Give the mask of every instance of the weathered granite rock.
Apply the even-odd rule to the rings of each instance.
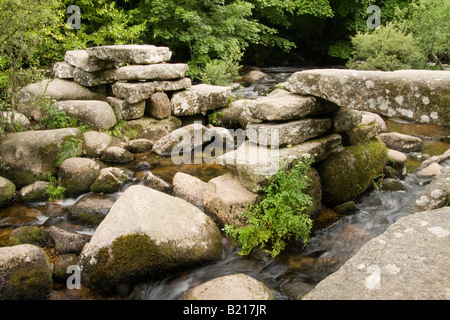
[[[131,120],[138,119],[144,116],[146,105],[145,99],[136,103],[130,103],[125,100],[119,98],[113,97],[107,97],[107,101],[113,109],[116,116],[117,120]]]
[[[174,93],[171,100],[172,114],[176,116],[183,116],[199,114],[206,114],[207,111],[217,109],[227,105],[231,96],[231,88],[227,87],[209,85],[205,84],[198,84],[200,85],[195,85],[186,90]]]
[[[83,134],[84,150],[86,150],[86,156],[90,158],[97,158],[101,156],[106,148],[111,145],[113,141],[112,137],[108,134],[103,132],[93,131],[88,131]]]
[[[172,195],[183,199],[203,210],[203,196],[207,183],[201,180],[196,177],[181,172],[177,172],[173,179],[173,188]]]
[[[448,286],[443,284],[448,282],[448,263],[450,256],[448,248],[450,229],[450,207],[411,214],[399,219],[382,234],[366,243],[362,248],[337,271],[323,280],[310,292],[302,299],[307,300],[433,300],[449,300]]]
[[[130,103],[136,103],[143,100],[150,98],[154,92],[159,92],[176,91],[192,87],[191,86],[191,80],[188,78],[182,78],[184,79],[170,81],[170,80],[155,81],[145,82],[117,82],[112,85],[112,91],[115,96],[126,100]]]
[[[152,149],[153,145],[152,141],[151,141],[147,139],[133,139],[135,140],[131,140],[126,144],[125,148],[132,153],[144,153],[149,151]]]
[[[16,187],[13,182],[12,182],[7,179],[0,176],[0,208],[4,207],[7,204],[12,200],[15,195],[16,189]]]
[[[159,155],[170,155],[174,153],[178,154],[180,151],[189,153],[190,154],[193,149],[199,146],[203,145],[203,143],[207,142],[205,134],[207,128],[199,123],[193,123],[195,124],[188,125],[175,130],[167,135],[158,140],[153,146],[153,152]]]
[[[354,146],[344,147],[343,151],[332,155],[317,165],[317,169],[320,175],[323,189],[323,201],[334,206],[348,201],[357,199],[360,196],[371,186],[373,181],[383,170],[386,164],[387,158],[387,149],[384,143],[376,137],[371,140]]]
[[[87,194],[79,199],[70,209],[68,212],[68,218],[70,221],[93,227],[97,226],[105,217],[108,214],[118,197],[117,195],[103,194]]]
[[[36,181],[36,182],[30,185],[24,187],[18,192],[18,196],[21,202],[26,203],[38,202],[47,200],[48,196],[44,193],[46,193],[47,189],[50,185],[50,183],[46,181]]]
[[[152,45],[109,45],[107,46],[99,46],[86,49],[86,52],[89,57],[94,57],[100,60],[107,60],[117,62],[123,64],[139,64],[137,65],[156,64],[166,62],[171,59],[172,53],[168,47],[159,47]]]
[[[55,103],[55,107],[59,110],[63,111],[68,115],[72,117],[78,118],[82,123],[88,125],[92,130],[109,129],[115,125],[117,121],[113,110],[110,105],[106,102],[95,100],[68,100],[66,101],[60,101]]]
[[[95,92],[70,80],[57,78],[52,80],[46,80],[28,85],[20,90],[17,102],[18,105],[17,110],[31,119],[38,121],[42,120],[42,110],[35,106],[33,102],[38,102],[41,98],[50,99],[54,101],[73,100],[95,100],[106,101],[106,97],[105,94]]]
[[[144,138],[150,140],[158,140],[167,135],[171,132],[181,127],[182,123],[180,119],[172,116],[168,118],[160,120],[150,117],[143,116],[145,117],[135,120],[129,121],[127,122],[129,127],[137,132],[137,138]]]
[[[7,132],[13,132],[26,130],[30,129],[31,125],[31,124],[28,118],[24,115],[20,113],[11,111],[2,111],[4,112],[0,112],[0,128],[2,128]]]
[[[53,281],[48,257],[42,249],[36,246],[28,244],[0,248],[0,300],[41,300],[47,298],[53,290]]]
[[[87,50],[67,50],[65,56],[65,62],[72,66],[88,72],[93,72],[110,69],[114,69],[117,65],[117,63],[112,61],[107,61],[98,59],[92,56],[89,56]]]
[[[143,179],[143,184],[148,187],[155,190],[166,193],[167,194],[172,194],[172,186],[161,178],[152,174],[151,172],[146,172]]]
[[[65,62],[57,62],[53,64],[53,73],[55,78],[64,79],[73,79],[73,73],[75,69],[75,67]]]
[[[13,230],[8,241],[8,246],[11,246],[23,244],[30,244],[42,247],[48,242],[48,232],[39,227],[35,226],[24,226]]]
[[[87,236],[71,231],[66,230],[55,226],[51,226],[48,230],[50,236],[53,240],[56,249],[60,254],[73,253],[79,254],[85,245],[89,240]]]
[[[76,196],[90,191],[91,186],[98,176],[102,166],[97,162],[91,159],[85,158],[69,158],[64,161],[59,168],[58,177],[58,184],[66,189],[66,196]]]
[[[112,193],[120,191],[125,184],[131,181],[134,175],[132,171],[124,168],[109,167],[101,169],[97,177],[90,187],[90,191],[98,193]]]
[[[289,148],[274,149],[270,149],[255,144],[250,141],[246,141],[235,150],[224,154],[216,159],[216,162],[224,166],[232,172],[246,188],[252,192],[259,192],[260,188],[267,185],[269,178],[275,174],[280,168],[281,162],[287,167],[291,164],[293,160],[307,154],[315,158],[316,163],[322,161],[330,156],[343,150],[341,138],[339,134],[331,134],[331,135],[309,141]]]
[[[303,70],[293,74],[283,86],[293,93],[316,96],[333,102],[340,106],[372,112],[388,117],[394,117],[426,123],[441,124],[447,124],[450,118],[448,110],[449,101],[450,71],[408,70],[401,70],[392,72],[374,71],[362,71],[334,69]]]
[[[151,97],[151,96],[155,90],[155,86],[153,82],[117,82],[111,86],[113,93],[116,97],[124,99],[130,103],[136,103],[140,101],[145,100]]]
[[[233,274],[210,280],[191,289],[182,296],[179,300],[273,300],[273,296],[269,288],[268,288],[261,282],[245,274]]]
[[[73,73],[73,78],[76,83],[81,85],[85,87],[94,87],[102,85],[114,83],[118,79],[116,69],[103,70],[99,71],[91,72],[86,71],[80,68],[76,68]]]
[[[257,99],[248,104],[248,108],[250,117],[267,121],[280,121],[295,120],[311,116],[315,116],[332,113],[339,109],[339,106],[325,101],[321,101],[314,97],[310,97],[302,96],[284,91],[278,91],[265,97]]]
[[[109,213],[96,230],[90,241],[84,248],[80,256],[79,264],[83,272],[82,282],[87,286],[103,292],[114,292],[119,286],[123,289],[127,285],[131,285],[170,273],[181,268],[186,268],[214,261],[221,256],[221,235],[219,230],[212,220],[195,206],[181,199],[165,194],[144,186],[137,185],[129,188],[121,195]]]
[[[61,145],[67,140],[72,138],[81,139],[82,136],[79,130],[75,128],[68,128],[66,129],[27,131],[8,134],[0,138],[0,163],[4,163],[6,167],[0,169],[1,175],[9,179],[15,184],[17,188],[21,188],[37,181],[46,179],[47,174],[57,175],[57,164]]]
[[[162,92],[155,92],[146,102],[146,111],[148,115],[157,119],[163,119],[167,118],[171,116],[171,102],[169,98],[166,93]]]
[[[247,205],[255,203],[258,199],[258,195],[251,192],[241,185],[239,181],[230,174],[225,174],[209,181],[206,186],[204,194],[204,200],[203,204],[206,213],[213,218],[216,223],[222,226],[234,224],[235,225],[243,225],[244,222],[240,214],[244,212]]]
[[[398,174],[398,177],[401,178],[405,177],[407,173],[407,157],[404,153],[394,150],[390,149],[389,148],[387,158],[388,156],[388,162],[389,166],[393,168]]]
[[[117,146],[111,146],[107,148],[106,148],[101,157],[100,160],[105,162],[112,163],[127,163],[133,161],[134,157],[132,153],[131,153],[127,150],[121,147]]]
[[[413,208],[413,212],[425,211],[439,208],[450,205],[450,166],[446,166],[441,172],[437,174],[431,182],[425,188],[418,197],[415,203]]]
[[[78,259],[76,254],[64,254],[56,257],[53,262],[53,266],[52,275],[55,282],[65,283],[67,280],[71,275],[70,273],[67,273],[67,271],[70,266],[74,266],[78,263]]]
[[[390,132],[388,133],[383,133],[379,134],[380,139],[385,143],[388,148],[407,153],[421,150],[423,146],[423,142],[420,138],[408,135],[395,132]]]
[[[163,64],[141,65],[133,65],[121,67],[113,71],[116,80],[121,81],[157,80],[172,80],[177,79],[184,78],[186,73],[188,69],[188,65],[181,63],[174,64]]]
[[[323,135],[331,126],[331,119],[303,119],[299,120],[281,123],[273,123],[251,124],[247,125],[246,133],[249,140],[255,143],[270,147],[272,146],[279,147],[290,145],[296,145],[306,141]]]

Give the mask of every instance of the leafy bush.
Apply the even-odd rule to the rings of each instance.
[[[294,162],[290,170],[280,169],[272,179],[269,186],[262,189],[266,194],[264,199],[258,203],[247,208],[243,215],[246,219],[246,225],[242,227],[231,225],[227,225],[224,229],[227,235],[237,242],[241,244],[240,254],[245,255],[249,254],[254,247],[258,247],[263,250],[271,253],[272,257],[276,256],[285,248],[287,240],[293,237],[297,240],[301,238],[306,245],[312,225],[312,221],[305,211],[312,206],[312,201],[311,197],[303,192],[309,184],[310,180],[307,176],[313,162],[310,157],[306,156]]]
[[[425,55],[435,62],[450,61],[450,2],[446,0],[420,0],[411,3],[410,5],[402,9],[397,8],[396,13],[397,17],[396,22],[399,28],[405,32],[412,34],[417,44]]]
[[[205,66],[201,72],[199,77],[203,83],[217,85],[225,85],[225,86],[230,84],[239,77],[239,72],[241,68],[240,63],[243,53],[241,53],[239,48],[234,48],[222,59],[215,59],[207,62]]]
[[[362,70],[377,70],[390,71],[402,69],[419,69],[424,67],[427,60],[411,34],[406,34],[403,32],[392,23],[388,23],[387,25],[379,27],[372,32],[364,33],[359,33],[351,39],[355,48],[352,57],[347,64],[347,67]]]

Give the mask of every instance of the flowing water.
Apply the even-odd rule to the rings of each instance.
[[[318,217],[314,220],[313,231],[306,246],[301,243],[290,243],[286,251],[273,259],[265,253],[256,250],[249,256],[240,256],[238,250],[227,237],[222,238],[222,257],[217,262],[191,270],[187,270],[153,282],[138,285],[129,298],[149,300],[155,299],[162,300],[178,299],[185,291],[208,280],[222,276],[237,273],[244,273],[261,281],[271,289],[275,299],[295,299],[307,293],[321,280],[336,270],[368,241],[386,230],[388,226],[401,217],[410,214],[415,201],[424,187],[423,183],[411,173],[418,164],[410,157],[409,174],[402,182],[406,190],[383,192],[372,190],[359,199],[357,203],[357,212],[349,216],[341,216],[324,207]],[[10,234],[15,228],[26,225],[50,226],[55,225],[87,235],[92,235],[96,229],[73,223],[67,220],[67,211],[81,196],[76,199],[71,198],[51,203],[36,203],[27,205],[14,203],[0,211],[0,246],[6,245]],[[187,165],[175,166],[169,158],[157,158],[150,153],[136,155],[134,161],[125,166],[135,172],[135,178],[131,184],[141,184],[144,173],[150,171],[170,183],[176,172],[185,172],[206,181],[228,172],[222,166],[214,164]],[[423,153],[427,153],[431,156],[443,153],[450,145],[439,141],[440,138],[450,134],[450,129],[441,127],[408,123],[403,121],[387,120],[388,130],[420,136],[425,141]],[[237,89],[235,93],[245,97],[259,97],[258,83],[270,91],[275,84],[285,81],[295,69],[274,68],[263,71],[271,76],[271,80],[263,80],[253,85]],[[81,290],[69,290],[63,285],[57,285],[51,299],[104,299],[83,286]],[[106,196],[117,198],[121,193]],[[142,166],[143,161],[148,164]]]

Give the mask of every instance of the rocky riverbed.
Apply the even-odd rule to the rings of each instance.
[[[239,97],[231,88],[201,84],[193,85],[185,76],[186,64],[169,64],[171,55],[169,49],[150,46],[109,46],[68,52],[65,61],[55,65],[55,79],[31,85],[21,90],[21,114],[7,115],[8,122],[19,121],[23,132],[13,132],[18,123],[4,127],[10,132],[0,138],[0,283],[0,299],[56,299],[92,297],[199,299],[221,297],[214,289],[218,283],[244,282],[258,293],[250,296],[243,288],[242,297],[257,299],[300,298],[357,252],[364,243],[381,234],[400,217],[447,206],[449,202],[448,167],[448,126],[435,126],[432,134],[415,132],[401,121],[386,120],[376,113],[358,110],[354,100],[334,99],[337,94],[351,94],[351,89],[325,85],[335,77],[358,77],[354,82],[378,83],[383,76],[391,80],[391,73],[341,75],[341,71],[297,72],[277,84],[279,88],[263,95]],[[264,195],[259,191],[279,169],[290,165],[296,155],[313,155],[316,161],[309,173],[311,184],[307,191],[314,201],[308,213],[314,221],[314,230],[308,247],[293,242],[286,253],[273,260],[256,251],[248,258],[237,256],[237,249],[221,231],[223,225],[243,223],[238,214]],[[76,118],[89,129],[83,133],[78,127],[48,130],[28,130],[41,115],[31,102],[42,95],[54,100],[54,107]],[[428,108],[420,114],[420,121],[442,124],[449,116],[438,112],[442,100],[438,94],[448,89],[448,72],[435,72],[430,95],[406,95],[415,108]],[[448,226],[439,222],[449,211],[442,208],[430,222],[443,244],[442,260],[448,255]],[[133,131],[133,136],[114,137],[106,132],[124,120]],[[67,199],[49,202],[49,189],[64,188]],[[384,99],[390,89],[373,101],[381,109],[394,102]],[[330,240],[348,248],[335,255]],[[304,82],[311,86],[324,87],[320,93],[306,91]],[[410,77],[397,78],[406,87],[411,86]],[[391,241],[393,256],[400,244]],[[393,198],[398,205],[394,210],[388,207]],[[223,270],[204,274],[203,270],[215,270],[215,266]],[[437,299],[444,297],[442,291],[434,291]],[[271,74],[260,78],[267,83]],[[382,217],[381,226],[372,226]],[[399,268],[400,262],[386,272]],[[312,293],[309,298],[322,297]],[[432,245],[422,250],[434,250]],[[397,95],[392,100],[399,104]]]

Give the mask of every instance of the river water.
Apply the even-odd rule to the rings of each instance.
[[[394,222],[401,217],[410,214],[415,201],[424,187],[424,183],[411,173],[419,163],[411,157],[409,161],[408,176],[401,181],[405,190],[384,192],[373,190],[367,193],[357,201],[357,212],[349,216],[341,216],[324,207],[318,217],[314,221],[313,230],[306,246],[300,243],[290,242],[286,251],[273,259],[263,252],[255,251],[249,256],[240,256],[236,247],[226,237],[222,238],[223,249],[221,259],[209,265],[181,272],[159,280],[138,285],[129,298],[133,299],[156,300],[166,300],[177,299],[187,290],[208,280],[222,276],[237,273],[244,273],[261,281],[271,289],[275,299],[296,299],[310,291],[317,283],[336,270],[368,241],[383,232]],[[27,205],[15,203],[0,211],[0,246],[5,245],[13,229],[24,225],[50,226],[55,225],[84,234],[92,235],[96,229],[68,222],[67,211],[78,199],[68,199],[51,203],[38,203]],[[159,159],[148,153],[137,155],[134,161],[126,166],[135,172],[135,180],[130,184],[141,184],[145,170],[141,171],[137,169],[139,163],[144,161],[150,164],[150,172],[170,182],[177,171],[185,172],[206,181],[223,174],[228,171],[219,165],[190,165],[176,166],[168,159],[163,158]],[[423,153],[427,153],[431,156],[443,153],[450,145],[439,141],[440,138],[450,134],[450,129],[436,126],[414,124],[402,121],[387,120],[388,130],[420,136],[425,141]],[[257,97],[272,89],[275,84],[286,81],[291,74],[299,69],[274,68],[262,70],[272,77],[268,80],[262,80],[255,84],[237,89],[235,93],[242,97]],[[70,290],[59,284],[50,299],[103,299],[100,296],[84,287],[80,290]],[[121,193],[106,196],[117,198]],[[123,299],[125,297],[111,297]]]

